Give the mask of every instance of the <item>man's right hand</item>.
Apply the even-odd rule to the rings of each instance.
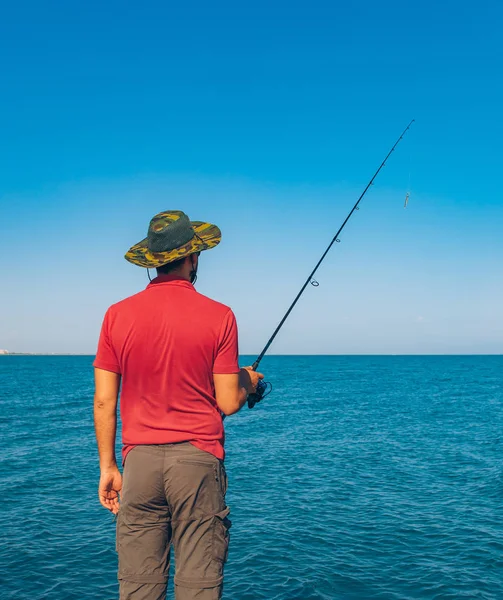
[[[215,395],[218,408],[224,415],[228,416],[237,412],[246,404],[248,395],[256,392],[257,384],[264,376],[260,373],[255,372],[252,367],[240,368],[240,373],[224,374],[213,374],[215,390]]]
[[[252,366],[241,368],[240,375],[240,385],[246,390],[247,394],[251,394],[255,393],[259,381],[263,379],[264,375],[260,373],[253,370]]]

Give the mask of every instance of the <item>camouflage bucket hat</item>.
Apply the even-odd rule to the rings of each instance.
[[[147,268],[155,268],[177,260],[194,253],[213,248],[221,242],[221,230],[215,225],[198,221],[190,221],[187,215],[182,211],[172,210],[162,212],[153,217],[150,223],[147,236],[144,240],[131,247],[125,255],[126,260],[136,265]]]

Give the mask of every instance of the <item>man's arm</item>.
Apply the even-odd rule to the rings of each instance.
[[[94,422],[99,455],[100,469],[99,498],[102,505],[115,514],[119,511],[119,493],[122,487],[122,477],[118,468],[115,455],[115,449],[117,418],[117,405],[121,376],[115,373],[101,369],[95,367]]]
[[[243,407],[246,402],[248,395],[255,392],[258,381],[264,377],[261,373],[254,372],[251,367],[241,368],[240,373],[230,374],[213,374],[215,389],[216,401],[219,408],[224,414],[228,416],[237,412]]]

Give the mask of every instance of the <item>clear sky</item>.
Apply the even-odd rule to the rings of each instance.
[[[94,353],[102,316],[109,305],[145,286],[147,272],[124,261],[123,252],[145,236],[150,217],[164,209],[183,209],[192,219],[216,222],[224,232],[221,246],[202,255],[198,290],[233,307],[239,321],[242,352],[257,353],[381,160],[411,118],[417,119],[318,273],[319,288],[309,288],[270,351],[280,353],[503,353],[503,200],[500,181],[503,158],[503,37],[503,3],[481,2],[264,2],[28,2],[2,2],[0,21],[0,238],[1,242],[0,347],[14,351]],[[409,208],[403,209],[405,194],[410,187]]]

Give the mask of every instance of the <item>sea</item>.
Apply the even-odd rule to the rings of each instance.
[[[226,419],[227,443],[228,498],[232,521],[230,551],[226,570],[224,600],[420,600],[503,599],[503,356],[266,356],[261,367],[274,390],[261,404]],[[98,503],[97,488],[99,474],[93,427],[93,358],[89,356],[1,356],[0,361],[0,600],[117,600],[118,594],[114,518]],[[255,357],[243,357],[242,364],[251,363]]]

